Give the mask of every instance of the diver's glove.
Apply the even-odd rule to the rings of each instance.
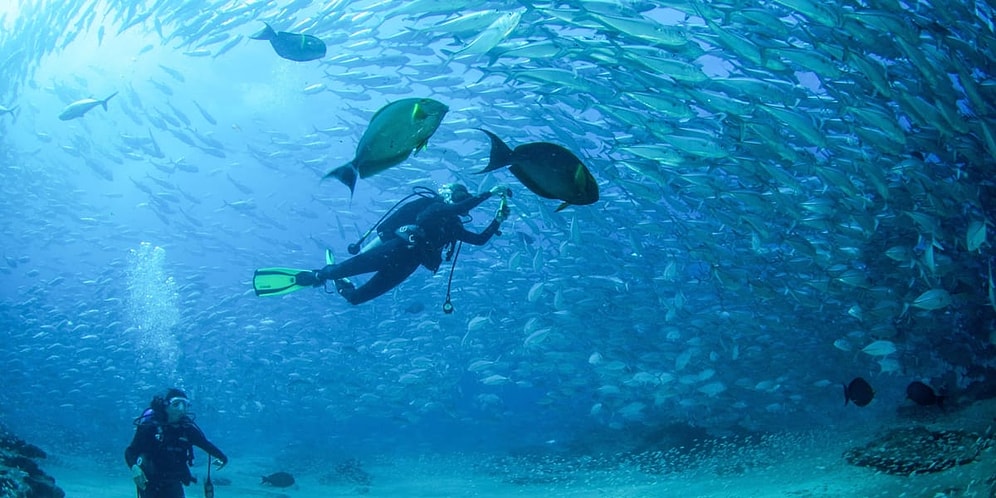
[[[500,184],[495,186],[490,189],[490,193],[493,195],[497,195],[503,197],[511,197],[512,193],[511,189],[506,185]]]
[[[217,470],[220,470],[224,468],[228,463],[227,457],[226,459],[214,458],[212,458],[212,462]]]

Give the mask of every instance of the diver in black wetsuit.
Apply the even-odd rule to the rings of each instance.
[[[219,448],[207,440],[204,434],[187,413],[191,402],[182,390],[171,387],[165,397],[156,396],[146,411],[135,421],[136,429],[132,442],[125,450],[125,461],[130,468],[138,490],[138,498],[181,498],[185,496],[183,487],[195,481],[189,470],[194,458],[193,446],[199,447],[215,459],[216,468],[220,470],[228,463],[228,459]]]
[[[508,208],[503,202],[492,222],[479,234],[465,229],[460,218],[494,195],[508,195],[508,188],[501,185],[479,195],[471,195],[463,184],[445,184],[439,191],[439,195],[426,195],[403,205],[377,227],[378,237],[370,243],[357,255],[339,264],[330,264],[321,269],[312,271],[310,276],[297,274],[297,285],[321,286],[328,280],[332,280],[338,292],[349,302],[355,305],[366,302],[387,292],[402,282],[421,265],[434,273],[442,264],[442,250],[449,247],[450,252],[458,241],[480,246],[486,244],[498,231],[501,224],[508,216]],[[366,273],[375,273],[366,283],[356,288],[346,277]]]

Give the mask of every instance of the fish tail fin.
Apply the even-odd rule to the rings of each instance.
[[[270,40],[276,37],[276,33],[269,24],[264,22],[264,28],[258,32],[250,36],[250,39],[259,40]]]
[[[107,104],[109,100],[118,94],[118,92],[113,93],[103,100],[101,102],[103,109],[107,112],[108,108]]]
[[[352,161],[350,163],[335,169],[326,174],[322,179],[331,177],[337,179],[348,187],[352,196],[357,180],[357,171],[354,167]]]
[[[491,146],[489,162],[486,168],[478,173],[484,173],[498,169],[511,164],[513,151],[495,134],[481,128],[477,129],[487,134],[491,141]]]
[[[846,407],[850,400],[848,394],[847,389],[847,385],[842,383],[844,399],[845,401],[844,407],[845,405]]]
[[[447,57],[443,63],[443,67],[449,67],[455,58],[459,55],[459,51],[454,51],[446,49],[440,49],[440,52]],[[482,78],[483,80],[483,75]]]

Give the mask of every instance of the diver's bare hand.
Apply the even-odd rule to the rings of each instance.
[[[493,195],[498,195],[504,197],[511,197],[512,192],[508,185],[500,184],[495,186],[490,189],[490,193]]]

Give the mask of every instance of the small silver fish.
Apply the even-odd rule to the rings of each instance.
[[[103,100],[98,100],[93,98],[89,98],[78,100],[68,105],[57,117],[61,120],[66,121],[84,116],[90,110],[99,105],[103,107],[106,112],[107,108],[107,102],[119,92],[115,92]]]

